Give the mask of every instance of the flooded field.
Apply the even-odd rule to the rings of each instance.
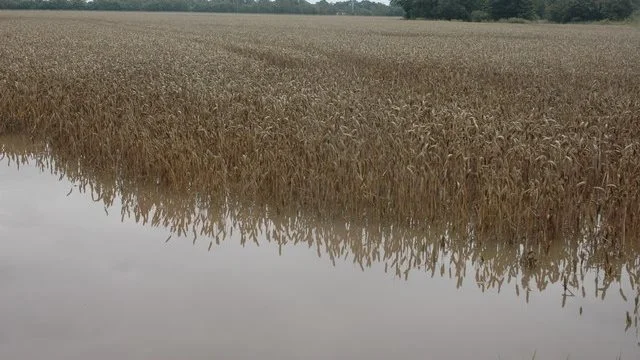
[[[87,12],[0,11],[0,359],[533,359],[640,359],[638,325],[640,256],[640,32],[631,26],[482,23],[414,21],[386,18]]]
[[[604,267],[588,241],[555,245],[545,253],[529,252],[520,245],[481,243],[453,238],[437,229],[417,231],[359,221],[340,222],[299,214],[270,213],[269,209],[228,202],[209,207],[214,203],[105,180],[68,165],[57,164],[50,156],[24,150],[23,143],[5,138],[0,170],[0,286],[3,296],[0,308],[0,359],[215,359],[329,359],[425,359],[532,359],[635,359],[640,353],[638,329],[638,253],[634,251]]]

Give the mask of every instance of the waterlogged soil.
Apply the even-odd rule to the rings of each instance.
[[[301,243],[274,241],[274,231],[258,231],[247,241],[239,223],[232,226],[237,229],[220,235],[217,243],[208,237],[170,236],[171,229],[161,225],[145,225],[134,216],[122,216],[119,196],[107,207],[66,177],[41,169],[32,161],[19,165],[5,157],[0,166],[0,359],[410,359],[602,359],[638,359],[640,352],[636,310],[637,286],[631,283],[632,265],[625,264],[615,279],[603,286],[604,269],[584,268],[578,285],[566,290],[562,280],[541,272],[543,287],[524,283],[522,267],[508,275],[496,272],[491,286],[477,278],[478,260],[454,258],[446,246],[438,250],[435,266],[415,267],[408,273],[397,274],[391,261],[375,260],[360,264],[353,253],[346,250],[336,257],[329,239],[317,246]],[[388,238],[399,247],[408,239]],[[553,266],[538,260],[537,267]]]

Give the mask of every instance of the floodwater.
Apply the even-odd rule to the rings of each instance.
[[[561,249],[529,266],[520,261],[499,255],[509,249],[471,251],[469,245],[441,239],[415,247],[416,238],[408,232],[368,225],[360,227],[317,219],[302,219],[279,214],[259,214],[229,210],[202,234],[197,231],[216,210],[195,210],[169,196],[156,201],[148,194],[120,194],[105,202],[77,176],[68,177],[41,167],[33,160],[19,165],[5,157],[0,163],[0,359],[388,359],[636,359],[640,357],[637,317],[638,254],[611,270],[590,266],[588,260],[566,265]],[[89,183],[105,193],[108,185]],[[183,237],[169,234],[188,228]],[[423,249],[423,259],[409,248]],[[517,245],[514,254],[522,253]]]

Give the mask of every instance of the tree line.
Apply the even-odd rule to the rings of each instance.
[[[515,20],[524,19],[530,20],[545,19],[549,21],[562,23],[607,20],[624,20],[640,9],[640,0],[391,0],[391,4],[399,6],[405,11],[405,17],[410,18],[441,19],[451,20],[482,21],[509,19]]]
[[[95,0],[87,2],[86,0],[0,0],[0,9],[98,10],[127,11],[160,11],[205,12],[270,13],[331,15],[340,14],[382,16],[402,16],[413,19],[417,18],[474,21],[485,21],[505,19],[518,20],[525,19],[529,20],[540,19],[561,23],[585,21],[620,20],[630,17],[635,11],[640,12],[640,0],[391,0],[390,5],[365,0],[352,3],[348,0],[332,3],[322,0],[314,4],[301,0],[111,0]]]
[[[348,14],[370,16],[404,16],[404,10],[398,6],[389,6],[385,4],[365,0],[358,1],[353,4],[349,1],[330,3],[325,0],[313,4],[303,0],[277,0],[273,1],[267,0],[95,0],[88,2],[84,0],[0,0],[0,9],[83,10],[136,11],[168,11],[191,12],[218,12],[259,13],[308,14],[330,15],[341,14]]]

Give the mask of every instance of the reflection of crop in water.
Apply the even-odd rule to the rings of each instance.
[[[477,239],[470,226],[456,226],[452,223],[432,226],[401,226],[358,219],[345,220],[320,211],[314,212],[288,209],[272,204],[258,204],[228,197],[224,199],[195,193],[170,195],[157,186],[140,186],[120,179],[106,178],[83,171],[77,162],[55,161],[43,152],[4,152],[10,162],[19,165],[33,160],[41,169],[69,179],[81,191],[90,194],[94,201],[103,203],[106,211],[120,198],[122,219],[131,218],[142,224],[167,228],[173,236],[191,237],[193,242],[203,239],[208,242],[208,250],[215,251],[214,246],[236,234],[243,246],[249,241],[257,244],[263,239],[279,245],[280,254],[286,244],[303,245],[314,248],[319,256],[327,256],[334,265],[339,259],[350,260],[364,270],[376,263],[384,264],[385,270],[407,280],[410,272],[423,272],[433,276],[450,277],[459,288],[469,276],[482,291],[501,291],[505,288],[514,288],[516,296],[522,296],[528,303],[531,292],[544,290],[553,285],[562,288],[561,303],[563,308],[573,298],[593,296],[603,300],[612,292],[633,307],[626,312],[625,321],[626,331],[633,326],[638,334],[638,315],[640,296],[640,254],[637,248],[628,243],[624,249],[619,242],[611,241],[603,230],[584,231],[578,237],[553,239],[545,242],[523,239]],[[588,290],[590,281],[594,281],[593,289]],[[623,286],[625,280],[629,282],[628,288]],[[581,305],[578,313],[584,313]],[[631,289],[627,294],[623,288]]]

